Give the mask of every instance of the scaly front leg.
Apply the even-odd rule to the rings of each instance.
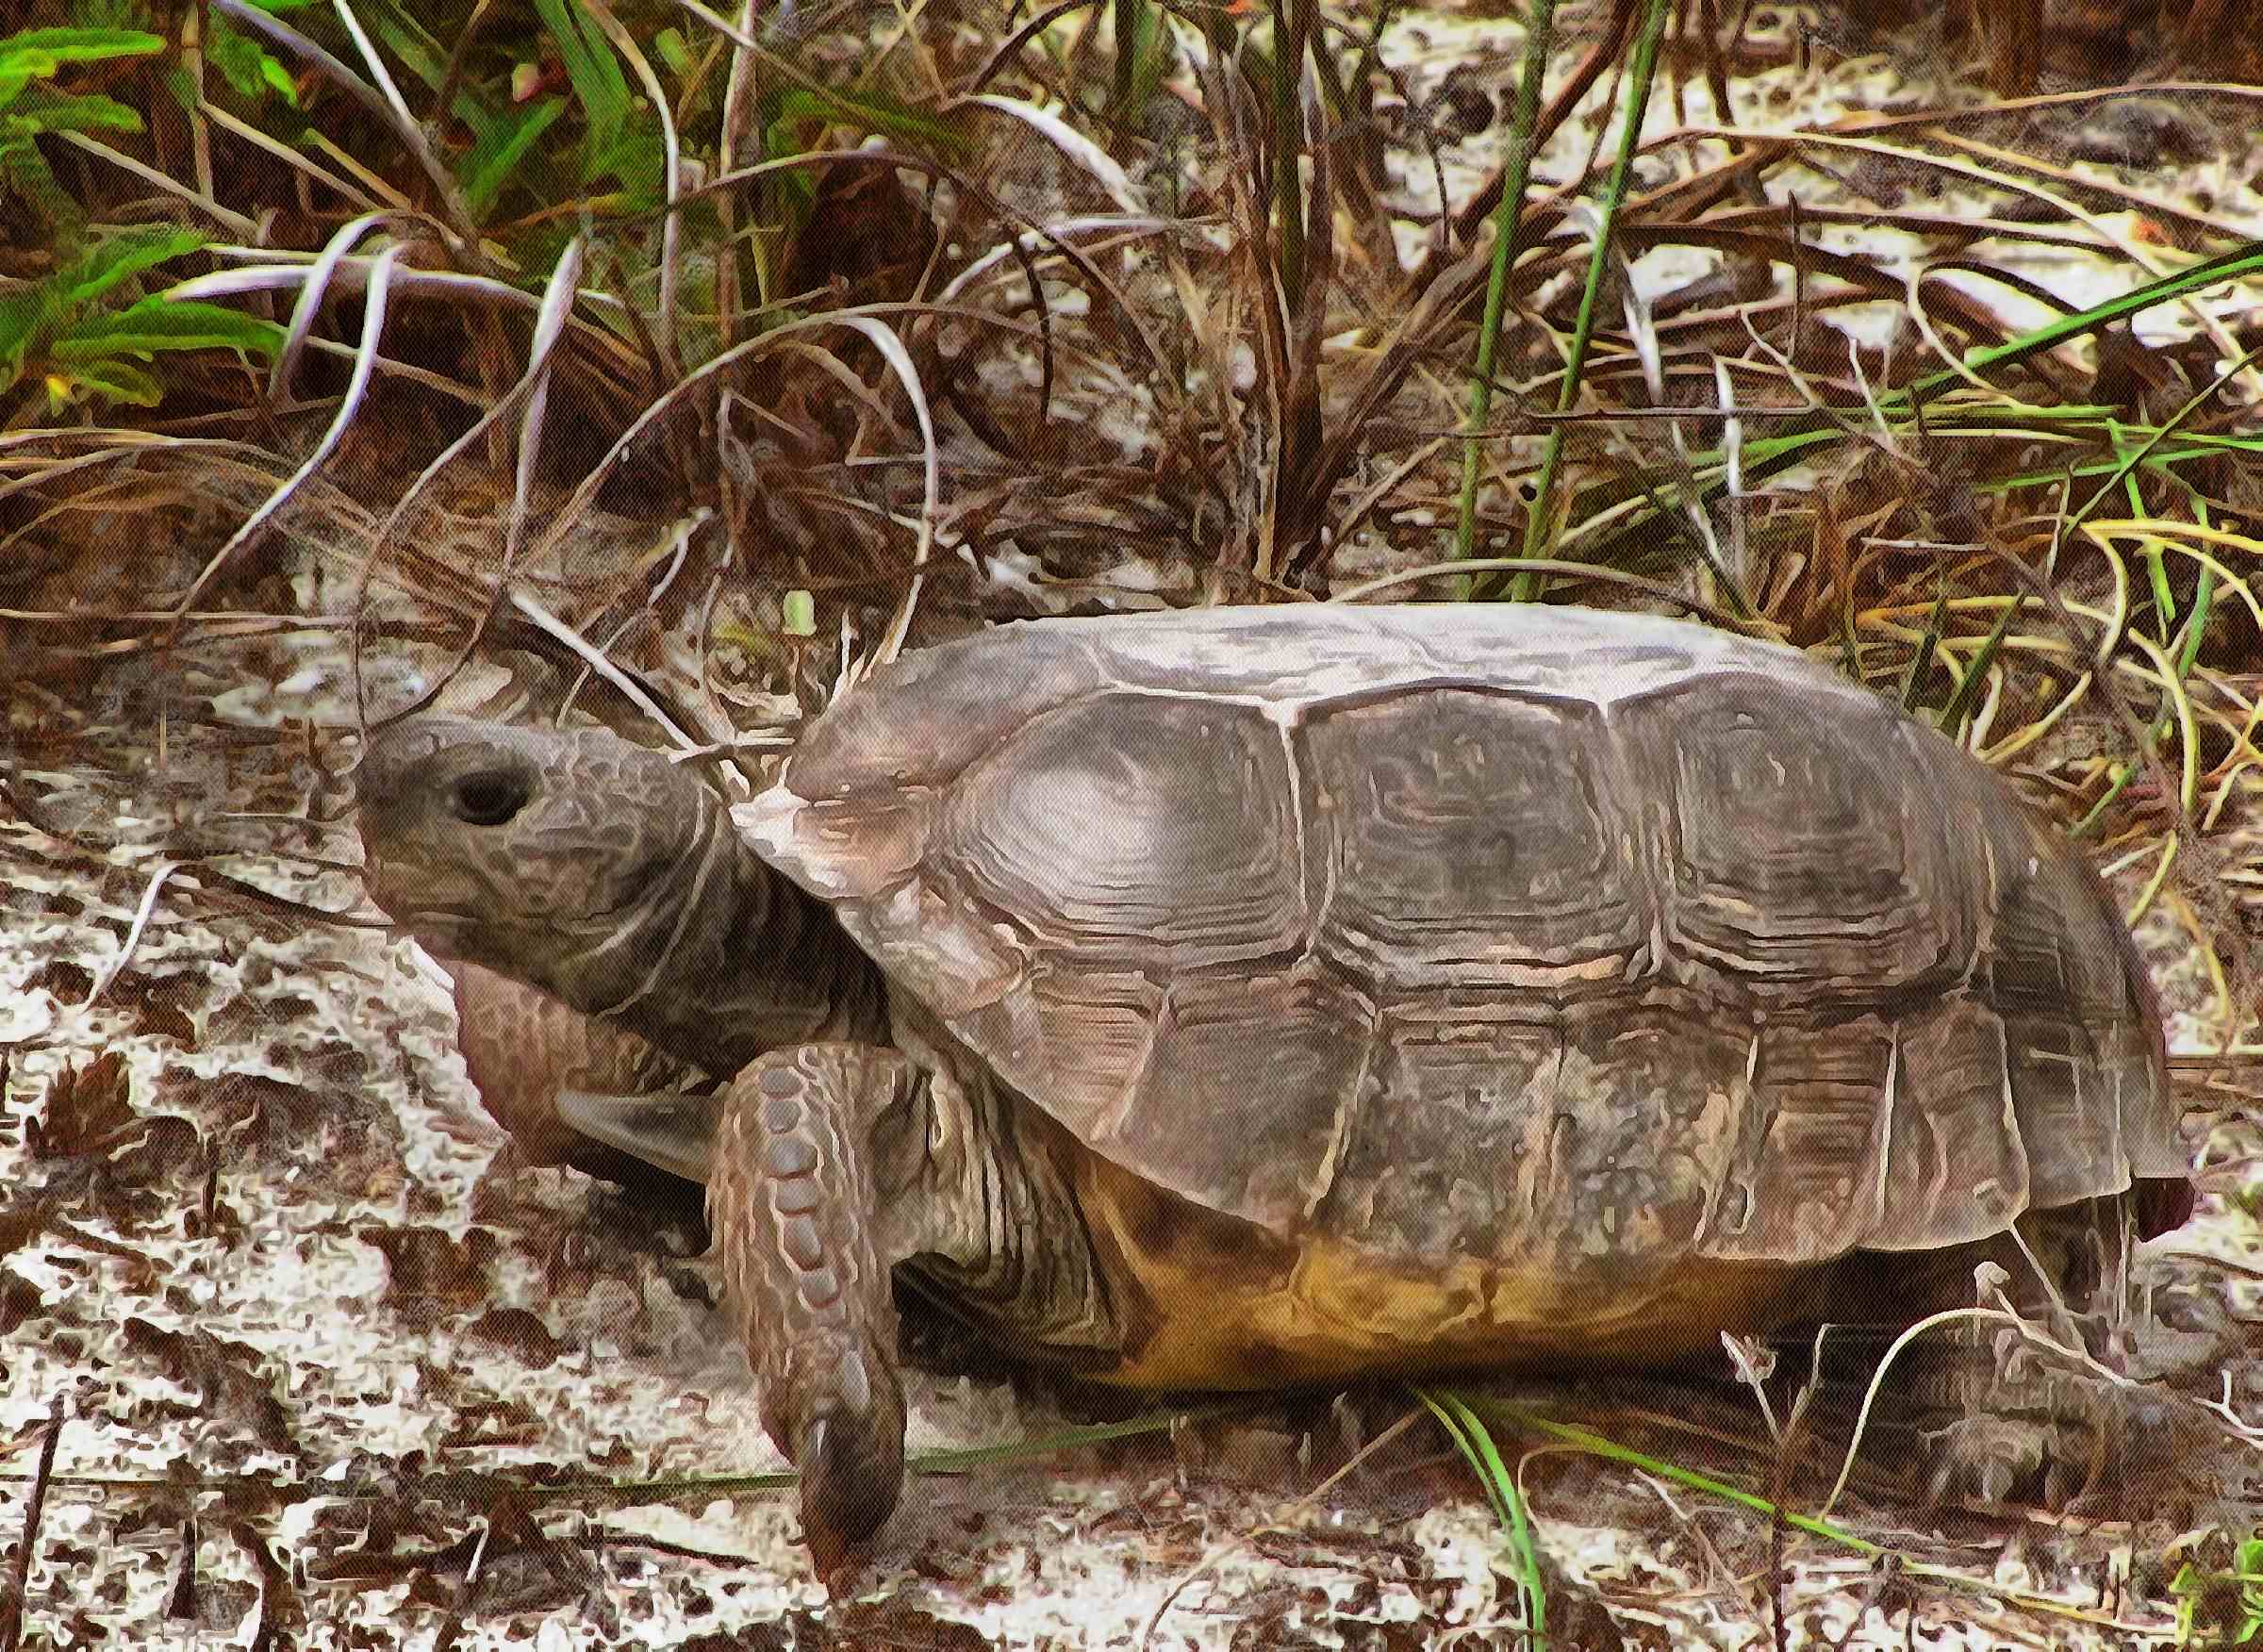
[[[905,1403],[896,1366],[897,1328],[888,1264],[878,1245],[867,1131],[890,1099],[912,1082],[911,1066],[896,1051],[860,1045],[805,1045],[767,1055],[751,1064],[724,1092],[708,1187],[708,1212],[733,1318],[761,1381],[764,1427],[801,1472],[804,1536],[821,1578],[830,1582],[854,1548],[879,1529],[899,1502],[903,1474]]]

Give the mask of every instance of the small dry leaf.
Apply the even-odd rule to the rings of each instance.
[[[131,1106],[129,1074],[124,1056],[115,1050],[105,1053],[82,1068],[65,1065],[50,1082],[38,1117],[27,1122],[26,1142],[35,1158],[58,1158],[97,1152],[115,1145],[119,1137],[140,1121]]]

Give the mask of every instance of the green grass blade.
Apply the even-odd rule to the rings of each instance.
[[[1941,713],[1939,725],[1944,733],[1960,743],[1977,696],[2013,622],[2023,609],[2024,593],[2015,591],[1958,681]]]
[[[631,99],[626,76],[600,29],[585,18],[578,0],[535,0],[536,8],[559,52],[570,81],[582,107],[586,131],[583,182],[592,181],[611,160],[628,116]]]
[[[484,219],[523,158],[544,132],[564,113],[566,99],[552,96],[487,119],[471,149],[458,167],[466,202],[474,216]]]
[[[1612,234],[1626,197],[1655,75],[1660,45],[1672,0],[1649,0],[1628,73],[1619,148],[1604,188],[1600,222],[1594,241],[1557,402],[1557,411],[1567,414],[1577,405],[1585,361],[1596,322],[1596,310],[1611,254]],[[1550,524],[1555,479],[1561,461],[1563,430],[1555,425],[1544,439],[1540,471],[1527,521],[1525,554],[1538,556],[1552,553]],[[1513,598],[1529,599],[1539,594],[1539,582],[1528,576],[1518,576],[1510,588]]]
[[[69,131],[118,131],[138,133],[145,129],[142,116],[136,110],[102,93],[66,94],[45,86],[34,86],[9,109],[7,119],[20,135]]]
[[[1502,1526],[1509,1532],[1519,1573],[1519,1585],[1528,1604],[1527,1620],[1533,1641],[1545,1641],[1545,1590],[1535,1544],[1523,1496],[1481,1418],[1456,1393],[1415,1387],[1412,1394],[1434,1414],[1477,1474]]]
[[[1555,0],[1534,0],[1528,23],[1523,66],[1508,141],[1501,196],[1495,210],[1492,259],[1464,428],[1463,465],[1453,557],[1466,561],[1474,554],[1476,508],[1483,459],[1478,438],[1487,426],[1509,273],[1519,251],[1516,233],[1527,189],[1541,92],[1551,49]],[[1462,596],[1475,595],[1475,577],[1462,582]]]
[[[1476,1400],[1477,1406],[1583,1451],[1632,1466],[1686,1487],[1737,1504],[1767,1518],[1780,1518],[1790,1527],[1869,1557],[1887,1553],[1883,1545],[1865,1540],[1830,1523],[1783,1510],[1766,1498],[1713,1478],[1628,1447],[1576,1426],[1557,1422],[1512,1401],[1482,1396]]]
[[[1947,618],[1948,587],[1944,568],[1938,588],[1936,602],[1930,612],[1925,630],[1912,657],[1905,682],[1901,701],[1904,711],[1914,712],[1919,708],[1944,631]]]

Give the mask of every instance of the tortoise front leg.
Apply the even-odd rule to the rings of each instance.
[[[732,1316],[762,1383],[761,1412],[766,1430],[800,1471],[804,1537],[821,1578],[830,1579],[853,1548],[879,1529],[899,1502],[903,1472],[905,1401],[896,1368],[897,1329],[888,1262],[876,1243],[873,1181],[867,1159],[869,1123],[914,1079],[910,1064],[894,1049],[826,1043],[776,1051],[751,1063],[724,1091],[708,1186],[708,1211]]]
[[[653,1166],[692,1181],[701,1176],[652,1154],[591,1136],[560,1113],[564,1097],[587,1092],[626,1093],[641,1103],[647,1095],[671,1095],[698,1075],[692,1065],[668,1057],[627,1028],[585,1015],[540,990],[471,964],[450,966],[459,1024],[458,1043],[470,1078],[487,1112],[510,1136],[520,1163],[532,1165],[568,1165],[594,1177],[650,1189],[658,1184]]]

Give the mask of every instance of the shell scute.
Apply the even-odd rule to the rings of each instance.
[[[1297,950],[1305,921],[1295,789],[1278,728],[1246,706],[1118,693],[1094,696],[1040,715],[961,775],[940,813],[922,875],[1028,927],[1048,955],[1086,966],[1186,970]]]
[[[1978,819],[1958,818],[1960,799],[1942,796],[1941,759],[1961,761],[1944,745],[1920,752],[1906,740],[1907,723],[1884,702],[1817,702],[1788,684],[1740,673],[1710,675],[1627,705],[1618,720],[1627,745],[1627,783],[1656,821],[1666,944],[1679,965],[1717,975],[1725,996],[1766,1001],[1809,999],[1820,993],[1854,1008],[1922,990],[1941,990],[1964,975],[1974,959],[1974,914],[1985,904],[1973,860],[1954,841]]]
[[[1314,946],[1326,957],[1381,983],[1384,999],[1450,984],[1535,991],[1623,975],[1648,937],[1654,917],[1635,830],[1597,707],[1588,702],[1542,701],[1470,688],[1433,688],[1315,715],[1302,732],[1311,791],[1328,818],[1326,876]]]

